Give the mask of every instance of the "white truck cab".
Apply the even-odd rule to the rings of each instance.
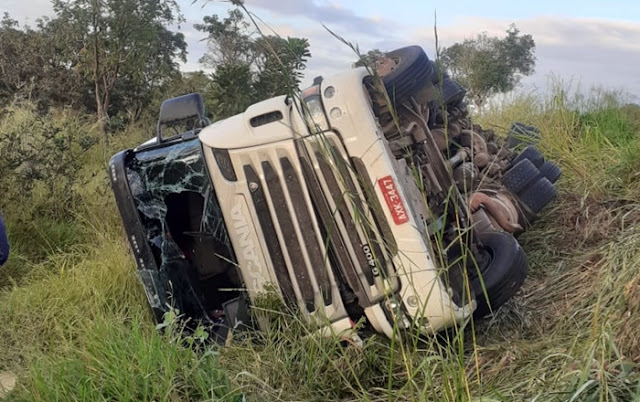
[[[516,293],[526,276],[527,262],[516,237],[556,192],[551,181],[535,167],[539,154],[527,149],[524,156],[497,144],[492,134],[471,126],[464,105],[464,90],[447,77],[440,84],[432,63],[418,46],[389,53],[376,72],[362,66],[319,81],[295,97],[280,96],[252,105],[243,113],[208,125],[200,97],[192,94],[163,103],[157,139],[116,155],[111,162],[112,184],[150,304],[159,318],[171,304],[189,316],[216,327],[233,328],[238,321],[251,319],[247,313],[266,290],[273,290],[283,303],[332,333],[352,332],[355,322],[362,318],[375,330],[391,337],[395,329],[415,329],[422,332],[438,331],[470,318],[475,311],[486,315]],[[169,139],[163,139],[161,125],[192,118],[196,128]],[[547,190],[544,200],[531,200],[532,187],[539,193],[542,183]]]

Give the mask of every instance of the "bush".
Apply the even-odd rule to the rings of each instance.
[[[5,109],[0,124],[0,169],[3,173],[0,179],[0,209],[7,213],[16,212],[14,206],[18,205],[24,214],[24,206],[30,206],[30,213],[45,214],[53,216],[65,216],[76,195],[74,187],[81,164],[81,157],[96,141],[96,137],[91,132],[91,127],[85,118],[67,110],[58,111],[54,110],[45,115],[39,115],[33,103],[12,104]]]

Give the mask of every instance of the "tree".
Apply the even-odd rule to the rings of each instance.
[[[175,97],[190,93],[198,92],[202,94],[205,102],[205,110],[209,115],[213,109],[210,94],[212,86],[211,75],[202,71],[180,73],[165,80],[164,79],[160,86],[156,88],[153,94],[153,98],[149,105],[144,110],[145,115],[151,119],[157,119],[157,114],[162,103],[166,100]]]
[[[303,71],[306,67],[306,62],[310,56],[308,39],[304,38],[287,37],[286,39],[276,36],[265,36],[254,40],[255,64],[257,68],[256,81],[253,85],[259,98],[268,98],[285,93],[291,93],[297,89],[303,77]]]
[[[52,106],[60,106],[67,105],[77,108],[84,108],[87,100],[83,77],[77,73],[67,59],[61,56],[60,46],[66,42],[57,40],[51,33],[52,27],[50,20],[46,19],[40,19],[35,29],[28,26],[20,28],[17,22],[6,13],[0,22],[0,104],[7,103],[15,99],[28,99],[34,102],[40,110],[45,110]]]
[[[249,24],[244,20],[244,16],[241,10],[237,9],[233,9],[228,12],[228,17],[221,20],[218,15],[206,16],[203,18],[204,24],[195,24],[193,27],[200,31],[208,34],[207,41],[207,51],[200,60],[201,64],[206,67],[215,69],[218,65],[244,64],[252,65],[254,56],[252,49],[252,34],[249,29]]]
[[[153,43],[154,47],[135,48],[130,61],[123,66],[122,70],[121,83],[115,92],[118,101],[116,110],[125,111],[129,121],[137,121],[143,111],[151,102],[156,93],[166,81],[181,76],[176,60],[186,61],[186,44],[182,34],[171,32],[159,24],[153,24],[144,31],[147,43]]]
[[[102,125],[109,116],[113,99],[121,85],[127,85],[120,93],[120,111],[132,107],[131,116],[136,118],[145,102],[150,101],[150,93],[155,86],[168,75],[177,72],[176,57],[185,60],[186,52],[186,45],[182,34],[172,32],[167,29],[168,25],[181,20],[181,16],[174,0],[54,0],[55,24],[67,27],[56,32],[67,37],[67,45],[64,50],[69,62],[91,82],[97,118]]]
[[[365,54],[360,55],[360,59],[355,62],[355,67],[362,67],[362,66],[366,67],[375,68],[376,61],[384,57],[385,57],[385,53],[378,49],[374,49],[369,51]]]
[[[254,103],[258,98],[253,83],[253,73],[249,65],[245,64],[225,64],[217,67],[216,71],[212,75],[212,88],[210,92],[212,107],[213,119],[216,120],[228,117],[245,111],[247,107]]]
[[[206,67],[213,68],[211,93],[214,105],[214,119],[224,118],[244,111],[252,103],[278,95],[289,94],[296,90],[301,80],[303,71],[310,56],[308,40],[304,38],[269,36],[260,35],[253,31],[250,24],[245,21],[243,12],[238,9],[232,9],[226,18],[222,19],[216,15],[204,17],[204,24],[198,24],[193,27],[207,34],[208,50],[200,61]]]
[[[480,111],[487,98],[495,94],[507,92],[515,88],[523,76],[531,75],[534,71],[535,61],[534,53],[535,49],[535,43],[531,35],[521,34],[513,23],[506,32],[507,34],[505,38],[490,37],[483,33],[472,39],[467,39],[442,50],[440,59],[444,67],[449,70],[454,79],[459,82],[469,90],[469,95]]]

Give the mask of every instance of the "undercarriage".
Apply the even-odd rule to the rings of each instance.
[[[533,223],[538,213],[557,194],[553,183],[560,177],[560,168],[546,160],[534,146],[540,134],[537,128],[514,122],[507,138],[500,138],[493,132],[472,123],[464,100],[466,91],[445,72],[439,72],[437,67],[418,46],[412,46],[388,53],[373,66],[372,76],[367,85],[378,121],[395,157],[410,166],[409,172],[419,184],[426,201],[427,209],[424,224],[432,241],[434,254],[441,255],[441,263],[449,272],[450,285],[457,300],[464,298],[465,282],[471,282],[470,299],[478,298],[478,313],[483,314],[498,307],[511,296],[503,295],[493,299],[484,285],[478,279],[492,262],[482,242],[496,233],[506,233],[517,236]],[[517,259],[520,266],[513,265],[508,276],[516,278],[512,289],[518,289],[526,277],[527,263],[522,254]],[[416,76],[422,77],[419,84],[411,80]]]

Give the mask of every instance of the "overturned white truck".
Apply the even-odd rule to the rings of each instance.
[[[318,79],[296,97],[281,96],[252,105],[243,113],[209,125],[200,95],[192,94],[164,101],[161,109],[157,137],[132,150],[124,150],[113,157],[110,164],[111,183],[150,306],[159,320],[171,305],[193,321],[209,326],[221,339],[240,322],[252,325],[251,305],[267,288],[300,314],[336,333],[348,332],[361,317],[373,330],[389,335],[397,328],[435,332],[475,315],[485,315],[498,308],[518,291],[527,273],[526,257],[515,236],[525,230],[555,194],[560,170],[531,145],[516,153],[514,146],[534,139],[540,134],[532,127],[516,123],[505,141],[469,122],[464,102],[465,90],[437,69],[420,47],[412,46],[388,53],[371,71],[361,66],[326,79]],[[190,125],[186,131],[168,137],[166,127],[177,123]]]

